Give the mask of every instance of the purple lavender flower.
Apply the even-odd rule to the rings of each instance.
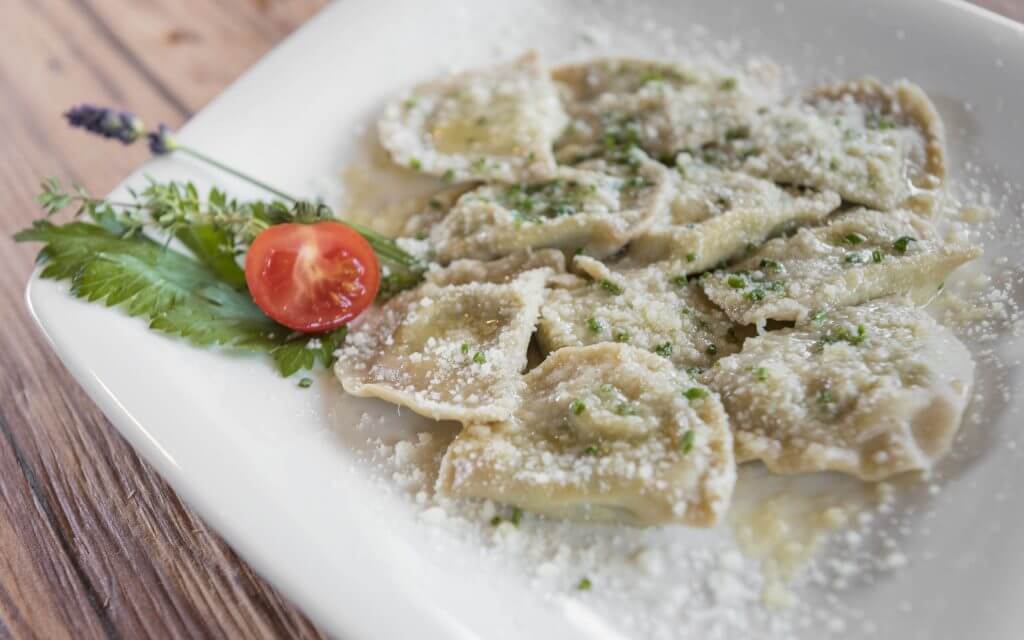
[[[157,130],[148,133],[149,147],[152,153],[156,155],[161,155],[166,154],[174,150],[178,145],[172,134],[171,130],[165,124],[161,123]]]
[[[116,139],[127,145],[133,143],[145,133],[145,127],[141,119],[133,114],[87,104],[83,104],[72,108],[63,115],[72,127],[78,127],[97,134],[109,139]]]

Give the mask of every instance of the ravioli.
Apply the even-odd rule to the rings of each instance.
[[[560,168],[557,179],[544,182],[509,185],[489,184],[465,194],[440,224],[435,226],[430,238],[442,263],[461,258],[488,260],[521,250],[544,248],[578,249],[595,256],[607,256],[622,248],[629,240],[647,228],[669,198],[669,171],[638,151],[630,155],[632,163],[615,166],[614,174],[567,167]]]
[[[644,264],[656,261],[670,260],[675,263],[675,272],[682,275],[701,272],[743,254],[751,245],[760,244],[771,235],[786,227],[818,221],[840,206],[840,197],[833,192],[779,187],[773,183],[738,172],[717,168],[684,153],[677,157],[677,174],[673,180],[674,192],[669,205],[648,230],[641,234],[630,243],[628,258],[632,264]]]
[[[493,261],[463,260],[456,260],[445,268],[426,272],[425,281],[439,286],[465,284],[475,282],[503,283],[514,279],[524,272],[547,267],[552,275],[565,273],[565,257],[562,252],[554,249],[542,249],[535,251],[529,250],[517,252]]]
[[[561,162],[574,162],[579,158],[595,155],[609,148],[636,145],[657,158],[672,158],[678,152],[723,140],[752,126],[758,109],[779,100],[778,71],[773,65],[751,65],[745,74],[708,65],[701,66],[630,59],[606,59],[559,67],[551,71],[572,120],[557,144],[557,154]]]
[[[887,300],[838,310],[821,319],[747,340],[741,353],[722,359],[706,374],[705,382],[720,394],[734,430],[738,461],[762,460],[771,471],[781,473],[840,471],[874,482],[905,471],[927,469],[948,452],[959,427],[973,381],[974,365],[965,346],[921,309]]]
[[[919,189],[934,189],[943,183],[945,176],[945,144],[942,124],[932,103],[919,87],[903,80],[887,88],[871,78],[855,82],[819,89],[807,101],[772,110],[744,137],[730,142],[732,152],[743,171],[778,182],[838,192],[846,201],[884,210],[900,207]]]
[[[449,447],[442,460],[437,490],[447,495],[493,499],[541,513],[576,519],[644,524],[679,523],[697,526],[713,526],[727,509],[735,480],[735,466],[728,420],[716,395],[677,372],[667,360],[630,345],[610,343],[560,349],[524,376],[523,402],[510,419],[493,424],[472,424],[462,431]]]
[[[528,271],[507,284],[481,283],[441,286],[428,283],[399,295],[381,307],[371,309],[349,333],[344,346],[339,350],[335,371],[345,390],[352,395],[379,398],[407,407],[421,415],[439,420],[448,419],[468,422],[506,420],[517,405],[521,388],[520,372],[527,364],[527,349],[543,297],[547,268]]]
[[[825,226],[799,229],[793,236],[770,240],[751,256],[728,269],[705,274],[701,281],[709,298],[737,323],[762,325],[767,319],[785,321],[802,320],[817,312],[896,294],[908,294],[919,304],[926,302],[938,291],[946,277],[953,269],[981,254],[979,249],[972,245],[942,242],[928,223],[906,211],[879,212],[866,209],[859,209],[835,217]]]
[[[614,272],[598,261],[580,256],[576,258],[576,267],[585,270],[592,280],[578,279],[574,287],[550,290],[542,307],[537,336],[542,349],[549,352],[567,347],[609,342],[627,343],[658,354],[680,369],[700,369],[710,366],[717,358],[738,351],[742,336],[736,333],[736,326],[706,298],[697,284],[677,275],[668,263],[657,263],[640,269]]]
[[[568,122],[554,85],[540,64],[538,54],[531,52],[510,63],[464,73],[421,85],[387,106],[378,128],[381,143],[397,164],[452,180],[493,180],[513,182],[529,178],[552,177],[556,168],[551,144]]]

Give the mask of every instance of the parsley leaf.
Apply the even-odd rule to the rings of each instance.
[[[299,334],[267,318],[244,291],[240,291],[211,267],[126,228],[112,218],[95,216],[96,223],[77,221],[58,226],[46,220],[36,221],[32,227],[14,235],[17,242],[44,242],[38,258],[44,266],[41,274],[44,278],[70,281],[72,294],[85,300],[122,308],[130,315],[145,318],[152,329],[185,339],[198,346],[217,346],[234,349],[269,353],[283,377],[320,364],[328,367],[345,334],[344,328],[319,337]]]

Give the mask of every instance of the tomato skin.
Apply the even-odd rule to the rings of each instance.
[[[304,333],[322,333],[335,329],[351,320],[372,304],[380,286],[380,267],[375,251],[358,232],[339,222],[324,221],[313,224],[290,223],[271,226],[259,234],[250,248],[245,261],[246,281],[254,302],[272,319],[285,326]]]

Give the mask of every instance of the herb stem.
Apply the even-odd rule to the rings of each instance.
[[[385,259],[410,269],[417,270],[422,268],[420,261],[397,246],[392,239],[363,225],[341,219],[337,220],[352,228],[365,238],[378,255]],[[278,189],[260,180],[233,168],[191,147],[178,144],[174,149],[261,188],[276,196],[292,203],[300,202],[300,199]]]
[[[190,147],[178,144],[174,149],[210,165],[261,188],[283,199],[292,203],[299,202],[299,199],[280,190],[262,181],[235,169],[217,160]]]

